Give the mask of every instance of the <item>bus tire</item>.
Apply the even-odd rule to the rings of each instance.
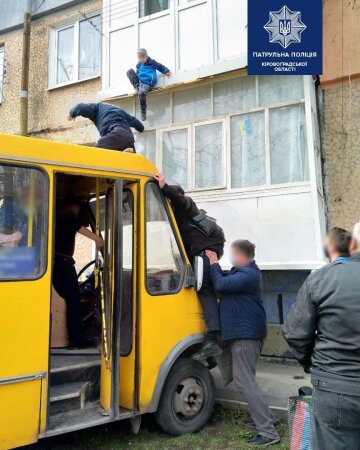
[[[170,435],[177,436],[182,434],[200,431],[208,421],[212,413],[215,402],[215,387],[213,378],[209,370],[202,363],[186,358],[177,361],[171,370],[164,385],[157,411],[155,414],[156,420],[161,429]]]

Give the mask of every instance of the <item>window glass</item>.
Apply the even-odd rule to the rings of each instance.
[[[272,184],[285,183],[301,181],[305,181],[309,179],[308,166],[304,104],[299,104],[270,110],[270,141],[271,163],[271,178]]]
[[[265,129],[264,122],[264,112],[258,112],[250,114],[235,116],[231,118],[231,168],[232,188],[239,188],[262,185],[266,183],[266,171],[265,142],[264,133]]]
[[[58,42],[57,43],[57,83],[69,82],[74,80],[74,27],[70,27],[65,29],[58,31],[57,38]]]
[[[195,188],[216,187],[223,185],[223,174],[222,159],[223,147],[222,122],[220,122],[195,127],[195,157],[196,161],[195,168]]]
[[[132,192],[125,189],[123,193],[123,202],[122,206],[123,222],[123,275],[121,311],[120,340],[120,354],[124,356],[130,353],[132,347],[133,301],[133,234],[134,200]]]
[[[213,87],[214,91],[214,115],[237,112],[252,108],[256,106],[256,96],[255,77],[248,76],[241,77],[214,83]]]
[[[142,17],[157,13],[161,11],[163,11],[169,9],[169,0],[140,0],[140,17]]]
[[[211,89],[209,84],[201,87],[178,91],[173,93],[173,122],[188,122],[192,120],[210,117],[211,113]]]
[[[180,130],[175,130],[163,132],[162,136],[163,140],[163,147],[162,162],[163,172],[171,184],[180,184],[185,190],[188,185],[188,129],[178,129]]]
[[[152,127],[162,125],[166,125],[170,124],[171,120],[170,113],[170,94],[161,94],[159,95],[152,95],[148,97],[147,118],[146,127]],[[136,113],[137,117],[140,117],[140,108],[138,99],[136,99]]]
[[[136,140],[135,144],[137,152],[147,157],[151,162],[156,163],[156,133],[157,132],[153,131],[146,132],[140,133],[136,135]]]
[[[3,94],[4,75],[4,65],[5,61],[4,54],[4,47],[2,46],[0,46],[0,103],[2,102]]]
[[[0,165],[0,279],[36,278],[44,271],[46,263],[46,247],[47,225],[46,221],[47,203],[47,179],[42,171],[35,169]]]
[[[176,292],[180,289],[183,277],[185,271],[185,267],[180,250],[171,227],[161,193],[158,187],[155,183],[148,183],[146,187],[146,263],[147,289],[150,294],[168,294]]]
[[[79,27],[79,80],[95,76],[100,73],[100,33],[95,30],[93,25],[89,21],[85,20],[80,22]]]
[[[303,76],[272,75],[270,76],[259,76],[259,93],[260,105],[275,105],[282,102],[287,102],[300,99],[304,97],[303,86]]]

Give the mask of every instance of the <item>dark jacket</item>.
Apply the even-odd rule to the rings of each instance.
[[[263,304],[261,274],[260,270],[254,261],[249,264],[241,268],[233,268],[228,272],[224,272],[218,263],[211,265],[210,274],[211,280],[215,290],[221,294],[221,298],[219,310],[221,327],[221,340],[246,339],[264,339],[266,336],[266,316]]]
[[[190,197],[185,195],[181,187],[177,186],[165,185],[162,190],[166,197],[170,199],[179,230],[183,240],[185,248],[190,260],[191,260],[193,256],[197,255],[206,249],[212,249],[218,252],[219,247],[223,249],[225,239],[223,231],[220,226],[216,226],[215,230],[208,236],[205,235],[194,226],[190,220],[198,214],[199,214],[199,210],[196,204]]]
[[[117,126],[130,130],[130,126],[140,132],[144,132],[144,126],[140,121],[126,112],[126,111],[119,107],[105,103],[99,102],[101,103],[79,103],[70,110],[70,116],[74,118],[80,116],[88,118],[94,122],[101,136],[104,136]]]
[[[328,265],[312,273],[307,279],[299,291],[297,299],[287,317],[284,328],[283,333],[295,356],[305,367],[311,367],[312,379],[313,383],[324,389],[340,393],[349,393],[360,396],[360,253],[353,255],[349,262],[337,262]]]
[[[157,71],[161,72],[162,74],[166,74],[170,72],[170,71],[167,67],[148,57],[144,65],[139,63],[136,66],[136,72],[140,81],[145,84],[147,84],[151,86],[155,86],[157,82]]]

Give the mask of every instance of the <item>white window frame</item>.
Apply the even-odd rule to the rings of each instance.
[[[138,7],[137,16],[139,23],[141,23],[141,22],[153,19],[166,15],[170,14],[172,0],[167,0],[169,1],[168,8],[157,12],[152,14],[148,14],[143,16],[140,16],[141,7],[140,4],[141,0],[137,0]],[[145,1],[147,0],[143,0]]]
[[[0,45],[0,105],[2,104],[3,100],[4,78],[5,72],[5,47],[4,45]]]
[[[99,70],[98,74],[85,78],[79,79],[79,56],[80,34],[80,23],[87,20],[83,18],[79,19],[51,29],[51,35],[49,41],[49,80],[48,84],[49,89],[61,87],[98,78],[101,76],[101,51],[102,45],[100,38],[99,45]],[[60,83],[57,82],[58,71],[57,66],[58,44],[58,36],[60,32],[70,28],[74,28],[74,79]],[[88,21],[98,17],[100,17],[100,14],[94,14],[88,17]]]

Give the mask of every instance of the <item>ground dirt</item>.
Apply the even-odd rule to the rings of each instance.
[[[216,406],[215,411],[207,426],[201,432],[177,437],[170,437],[159,430],[151,416],[144,416],[139,434],[135,435],[131,433],[128,421],[124,421],[64,435],[43,440],[36,444],[24,448],[28,450],[67,450],[71,449],[104,450],[130,449],[135,450],[179,450],[183,449],[198,450],[241,450],[251,448],[245,442],[256,434],[244,426],[244,419],[249,418],[242,410],[226,410]],[[289,445],[286,422],[283,422],[276,426],[282,439],[280,444],[267,447],[276,450],[289,450]]]

